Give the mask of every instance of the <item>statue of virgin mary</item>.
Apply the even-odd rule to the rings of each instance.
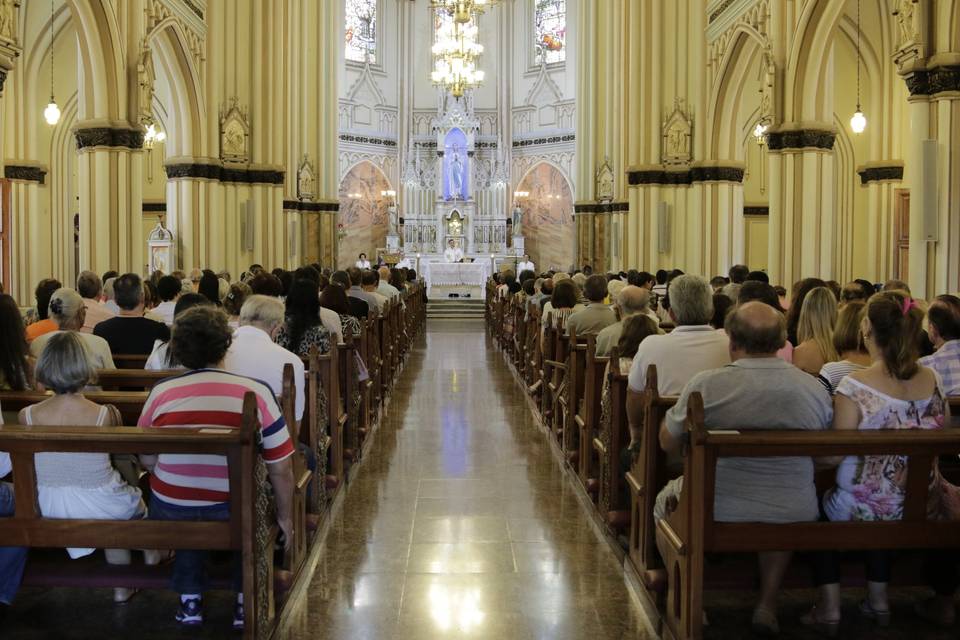
[[[450,164],[450,175],[451,195],[452,199],[463,199],[463,164],[460,158],[459,153],[455,151]]]

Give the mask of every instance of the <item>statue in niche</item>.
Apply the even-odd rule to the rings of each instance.
[[[315,186],[316,180],[312,163],[308,160],[308,155],[304,154],[303,159],[298,169],[297,186],[297,194],[299,200],[313,200],[316,195],[316,191]]]
[[[453,158],[450,164],[450,172],[451,198],[456,200],[463,199],[463,171],[464,167],[459,154],[455,149]]]
[[[514,237],[523,235],[522,230],[522,224],[523,212],[520,206],[518,205],[514,207],[512,214],[512,223],[513,233]]]
[[[614,198],[615,187],[614,186],[614,175],[608,156],[597,171],[596,180],[596,198],[598,202],[611,202]]]
[[[662,137],[663,141],[662,162],[667,165],[677,165],[688,164],[691,159],[692,124],[690,116],[683,110],[683,99],[678,96],[675,100],[675,108],[673,112],[664,123]]]
[[[388,235],[394,236],[398,234],[399,223],[398,220],[398,211],[396,205],[392,204],[388,206],[387,214],[388,212]]]
[[[138,83],[138,113],[140,121],[149,123],[153,121],[152,108],[152,104],[155,82],[155,71],[150,47],[144,42],[137,65]]]
[[[221,128],[220,133],[221,159],[227,162],[244,163],[248,162],[248,155],[247,144],[250,131],[246,111],[241,109],[237,98],[233,97],[230,102],[230,108],[221,110]]]
[[[14,0],[0,0],[0,36],[11,41],[15,41],[15,12],[17,4]]]
[[[893,13],[897,19],[900,34],[899,47],[902,47],[917,40],[919,32],[918,24],[919,18],[919,13],[916,0],[899,0]]]

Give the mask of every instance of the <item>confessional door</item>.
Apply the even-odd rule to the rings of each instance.
[[[909,253],[910,207],[910,191],[905,189],[896,189],[894,193],[894,228],[893,232],[894,244],[894,277],[904,282],[908,281]]]

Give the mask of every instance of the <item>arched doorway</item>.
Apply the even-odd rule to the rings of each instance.
[[[540,162],[532,167],[519,183],[517,190],[529,193],[528,197],[521,199],[520,206],[523,213],[522,222],[526,250],[539,271],[553,268],[567,270],[576,259],[574,246],[575,228],[573,217],[573,196],[569,181],[558,168],[547,162]]]
[[[338,227],[340,236],[338,252],[338,266],[344,268],[353,265],[360,253],[366,253],[370,261],[375,261],[376,250],[385,246],[388,227],[387,202],[381,192],[392,189],[384,173],[370,161],[362,161],[351,168],[341,180],[339,190],[339,202]]]

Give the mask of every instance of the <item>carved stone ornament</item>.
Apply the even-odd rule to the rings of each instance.
[[[662,137],[662,164],[667,165],[688,165],[691,159],[692,139],[692,119],[684,109],[684,100],[678,96],[675,100],[675,107],[673,113],[664,121]]]
[[[0,0],[0,39],[12,44],[16,44],[17,34],[17,9],[20,5],[19,0]]]
[[[173,263],[173,247],[174,245],[172,232],[164,227],[162,222],[158,222],[148,237],[148,242],[150,271],[161,271],[168,274],[175,266]]]
[[[140,122],[153,122],[152,106],[155,82],[155,72],[151,48],[144,42],[142,46],[137,65],[138,87],[138,118]]]
[[[309,160],[308,155],[304,154],[303,158],[298,168],[297,175],[297,196],[300,201],[312,201],[316,196],[316,176],[314,166]]]
[[[893,14],[897,25],[897,40],[896,49],[893,55],[893,60],[901,73],[905,73],[923,64],[927,56],[926,51],[923,25],[924,15],[923,5],[917,0],[895,0]]]
[[[240,107],[238,97],[232,97],[229,106],[221,109],[220,143],[221,151],[221,158],[224,162],[237,163],[247,163],[249,159],[249,138],[250,132],[249,119],[246,109]]]
[[[603,163],[597,171],[595,179],[595,192],[597,202],[611,202],[614,198],[615,190],[614,173],[608,157],[606,157]]]

